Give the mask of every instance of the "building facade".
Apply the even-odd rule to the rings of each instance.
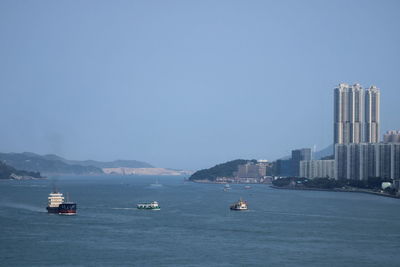
[[[365,102],[364,106],[365,110],[365,114],[364,137],[364,142],[369,143],[379,143],[380,130],[379,132],[380,126],[380,90],[376,86],[372,86],[365,91]]]
[[[311,160],[311,148],[304,148],[300,149],[292,150],[292,160],[291,158],[293,171],[293,176],[298,177],[300,176],[300,162],[303,161],[307,161]]]
[[[292,150],[292,155],[290,159],[282,160],[277,160],[275,163],[275,169],[274,173],[276,176],[289,177],[299,177],[300,175],[300,162],[304,160],[311,160],[311,148],[304,148],[300,149]]]
[[[238,166],[238,170],[236,173],[236,177],[239,178],[261,178],[267,175],[267,168],[271,165],[267,162],[258,162],[256,163],[251,162]]]
[[[312,179],[315,178],[328,178],[333,179],[334,177],[334,173],[335,161],[333,160],[308,160],[304,161],[300,161],[300,177]]]
[[[400,143],[400,131],[390,130],[392,131],[387,131],[384,135],[384,143]]]
[[[291,159],[285,159],[287,160],[281,159],[280,159],[276,161],[274,165],[274,174],[275,176],[286,177],[293,177],[294,175],[293,168],[293,164]]]
[[[366,90],[364,90],[360,84],[355,84],[351,86],[345,83],[341,83],[338,87],[334,89],[334,144],[365,143],[375,143],[379,142],[379,137],[380,115],[379,111],[380,107],[380,91],[377,87],[373,86]]]
[[[343,179],[366,180],[371,177],[379,177],[383,179],[400,179],[400,143],[363,143],[359,144],[335,144],[335,179]]]
[[[358,143],[362,142],[362,135],[364,108],[363,106],[364,102],[364,89],[358,84],[351,86],[342,82],[338,87],[334,89],[334,144]]]

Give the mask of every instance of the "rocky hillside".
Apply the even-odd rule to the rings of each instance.
[[[0,179],[28,179],[39,178],[43,178],[39,172],[34,172],[24,171],[18,170],[0,161]]]

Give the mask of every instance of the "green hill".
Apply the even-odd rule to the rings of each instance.
[[[238,170],[238,166],[241,165],[245,164],[249,162],[254,160],[248,160],[238,159],[236,160],[230,161],[225,163],[219,164],[211,168],[207,169],[199,170],[189,177],[189,180],[193,181],[200,180],[204,180],[215,181],[217,177],[233,177],[235,172]]]

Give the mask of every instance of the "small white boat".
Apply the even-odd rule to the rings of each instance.
[[[248,209],[247,202],[242,200],[240,197],[240,200],[237,202],[231,205],[230,208],[232,210],[241,211],[246,210]]]
[[[139,209],[154,210],[160,210],[160,207],[157,201],[152,201],[154,202],[146,203],[141,203],[137,204],[137,208]]]

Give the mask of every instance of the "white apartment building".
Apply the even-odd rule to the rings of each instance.
[[[301,161],[300,164],[300,177],[309,178],[309,179],[318,178],[334,178],[334,173],[335,161],[333,160],[308,160],[306,161]]]

